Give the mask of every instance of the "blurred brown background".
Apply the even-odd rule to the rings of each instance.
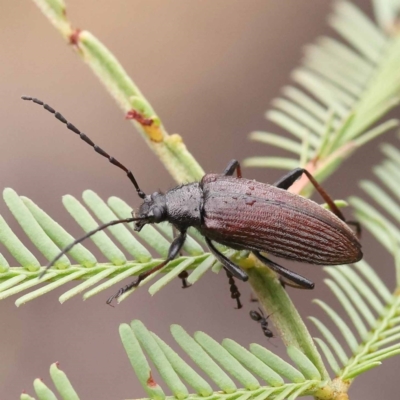
[[[69,0],[67,12],[74,26],[89,30],[111,49],[158,112],[170,133],[179,132],[206,171],[222,171],[229,159],[268,154],[276,150],[247,141],[247,134],[254,129],[278,131],[263,115],[270,102],[289,81],[289,73],[299,63],[303,46],[324,33],[333,34],[326,24],[326,16],[330,9],[330,1],[256,0],[172,1],[152,0]],[[20,101],[20,95],[27,94],[41,98],[60,111],[101,146],[133,170],[144,191],[170,188],[175,184],[90,71],[73,52],[30,0],[13,2],[1,0],[0,71],[0,187],[12,187],[20,194],[31,198],[78,237],[82,233],[61,205],[61,196],[68,193],[78,196],[89,187],[104,198],[115,194],[137,206],[139,201],[123,173],[112,167],[40,108]],[[181,291],[178,280],[152,299],[146,290],[141,290],[115,309],[105,306],[105,300],[117,287],[86,302],[77,297],[61,306],[57,299],[65,288],[51,293],[18,309],[14,305],[15,297],[1,302],[0,355],[0,399],[16,399],[24,388],[33,395],[32,381],[39,376],[49,383],[48,368],[52,362],[59,361],[83,399],[107,400],[144,397],[145,393],[137,382],[119,339],[118,324],[138,318],[170,343],[169,324],[182,324],[188,331],[203,330],[218,340],[228,336],[247,347],[252,341],[263,344],[283,355],[284,349],[278,338],[267,342],[258,326],[248,318],[250,287],[240,284],[245,307],[237,312],[229,296],[225,276],[210,273],[190,290]],[[349,194],[362,193],[356,187],[357,179],[370,177],[369,168],[382,158],[374,143],[358,153],[325,185],[335,198],[346,198]],[[391,390],[395,390],[400,362],[399,358],[385,361],[383,366],[357,380],[351,392],[352,397],[365,400],[391,397]],[[321,314],[311,300],[321,296],[336,306],[322,281],[325,276],[320,268],[298,266],[299,270],[318,284],[313,292],[290,290],[303,316]],[[363,239],[366,259],[389,281],[393,278],[392,260],[366,232]],[[245,176],[268,182],[276,180],[283,171],[244,169]],[[16,232],[24,237],[2,201],[0,211]],[[357,0],[357,4],[370,13],[370,0]],[[371,381],[372,376],[380,383],[374,387]]]

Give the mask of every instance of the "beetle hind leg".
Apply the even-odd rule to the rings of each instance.
[[[344,215],[341,211],[336,205],[333,200],[323,188],[307,170],[303,168],[296,168],[281,178],[281,179],[274,183],[274,186],[286,190],[290,188],[298,178],[305,174],[318,193],[319,193],[329,207],[330,211],[334,213],[338,218],[345,222],[346,222]],[[359,223],[351,222],[350,224],[356,225]],[[359,224],[357,228],[357,233],[359,230]]]
[[[345,220],[346,224],[351,226],[354,227],[354,228],[357,238],[361,239],[361,233],[362,231],[360,223],[358,221],[350,220]]]
[[[222,174],[222,175],[227,176],[232,176],[236,170],[237,176],[238,178],[242,178],[241,167],[239,161],[235,160],[237,159],[232,159],[228,164],[228,165]]]
[[[281,276],[280,282],[286,285],[297,288],[306,289],[313,289],[315,285],[313,282],[302,276],[281,266],[278,264],[270,260],[256,251],[252,252],[261,262],[265,264],[275,272]]]
[[[272,185],[285,190],[286,190],[290,188],[296,180],[300,178],[303,173],[304,169],[300,168],[296,168],[285,175]]]

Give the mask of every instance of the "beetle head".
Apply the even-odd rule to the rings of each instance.
[[[140,231],[143,227],[145,225],[149,223],[159,223],[165,221],[167,215],[165,195],[160,192],[156,192],[151,195],[146,195],[144,198],[144,202],[142,203],[136,216],[144,219],[136,222],[134,227],[135,231]]]

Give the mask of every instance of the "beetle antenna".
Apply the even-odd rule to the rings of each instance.
[[[125,166],[94,143],[87,135],[82,132],[72,124],[65,119],[61,114],[45,103],[39,99],[27,96],[22,96],[22,99],[25,100],[31,101],[41,106],[48,111],[53,114],[60,121],[66,125],[68,129],[79,135],[82,140],[91,146],[99,154],[108,159],[111,163],[124,171],[134,186],[140,198],[144,199],[146,195],[139,187],[139,186],[131,171],[126,168]]]
[[[49,262],[43,271],[39,274],[38,278],[41,279],[50,267],[54,265],[59,259],[76,245],[82,242],[96,233],[105,229],[108,227],[116,225],[122,223],[128,223],[141,220],[145,220],[147,218],[139,218],[131,217],[124,219],[114,220],[99,226],[95,229],[87,233],[83,236],[75,240],[67,246],[53,259]]]

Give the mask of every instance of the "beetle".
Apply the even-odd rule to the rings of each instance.
[[[266,318],[261,308],[258,308],[259,311],[253,310],[250,311],[249,314],[252,320],[253,320],[260,323],[263,333],[266,337],[270,338],[274,337],[274,335],[272,331],[268,328],[268,318],[269,318],[271,314],[266,316]]]
[[[251,251],[257,259],[280,275],[283,283],[299,288],[310,289],[314,288],[314,283],[306,278],[274,262],[261,253],[267,253],[281,258],[319,265],[333,265],[354,263],[362,259],[361,245],[356,235],[347,224],[353,224],[359,229],[358,223],[351,221],[347,222],[339,208],[309,172],[303,168],[296,168],[271,185],[243,178],[239,162],[235,160],[231,160],[222,174],[206,174],[200,181],[181,185],[169,190],[165,193],[158,191],[150,195],[144,193],[140,188],[132,172],[98,146],[87,136],[47,104],[35,98],[23,96],[22,99],[31,101],[42,106],[64,124],[97,152],[126,173],[142,202],[137,213],[132,210],[132,217],[108,222],[89,232],[66,247],[52,260],[42,272],[41,276],[64,254],[77,244],[98,232],[116,224],[134,222],[134,230],[139,231],[147,224],[155,224],[166,221],[172,224],[179,234],[171,243],[167,258],[161,263],[148,271],[142,273],[131,283],[125,286],[107,300],[107,304],[138,285],[146,278],[164,267],[180,253],[187,236],[187,228],[194,227],[203,235],[210,251],[223,266],[230,279],[232,297],[236,299],[240,309],[239,293],[232,278],[248,281],[248,274],[218,250],[214,242],[221,244],[234,249]],[[313,201],[287,191],[294,182],[305,174],[331,210],[326,210]]]

